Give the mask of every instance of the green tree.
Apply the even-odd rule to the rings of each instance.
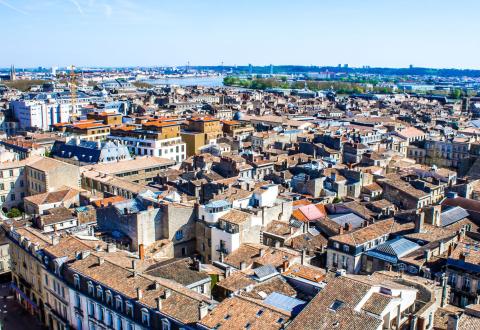
[[[455,99],[459,99],[461,98],[463,93],[462,94],[462,90],[458,89],[454,89],[451,93],[451,97]]]
[[[14,218],[18,217],[22,215],[22,213],[19,209],[15,208],[11,208],[7,214],[7,217],[10,218]]]

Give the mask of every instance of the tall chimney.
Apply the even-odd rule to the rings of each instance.
[[[161,311],[162,307],[162,299],[159,297],[154,300],[156,300],[157,308],[156,306],[157,310],[157,311]]]
[[[98,257],[98,265],[100,266],[104,264],[105,259],[102,257]]]
[[[137,266],[137,260],[135,259],[133,259],[131,264],[132,264],[131,268],[134,270],[136,270]]]
[[[144,260],[145,256],[145,253],[144,244],[139,244],[139,258],[140,260]]]
[[[420,211],[417,215],[415,221],[415,233],[420,233],[424,232],[424,217],[425,215],[423,211]]]
[[[304,265],[305,265],[306,254],[306,250],[304,249],[302,249],[301,258],[301,264]]]

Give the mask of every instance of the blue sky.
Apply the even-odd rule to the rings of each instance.
[[[217,65],[223,61],[226,65],[245,64],[263,65],[274,64],[333,65],[347,63],[351,66],[371,66],[404,67],[409,65],[435,67],[480,68],[480,23],[478,19],[480,1],[474,0],[309,0],[86,0],[0,0],[0,68],[14,63],[17,67],[75,65],[86,66],[184,65],[188,61],[193,65]]]

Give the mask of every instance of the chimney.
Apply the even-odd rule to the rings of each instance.
[[[145,251],[144,246],[143,244],[139,244],[139,258],[140,260],[144,260],[145,256]]]
[[[107,244],[107,251],[108,253],[112,253],[116,252],[116,245],[114,243],[111,243]]]
[[[199,315],[200,319],[203,319],[206,315],[207,317],[208,311],[208,305],[206,303],[202,302],[201,302],[199,306]]]
[[[447,330],[459,330],[459,315],[455,314],[451,315],[449,315],[447,327]]]
[[[143,297],[143,292],[141,288],[137,287],[136,290],[137,296],[137,300],[141,300]]]
[[[161,311],[162,307],[162,299],[159,297],[155,299],[156,301],[157,307],[157,311]]]
[[[274,247],[276,248],[280,248],[281,244],[280,241],[276,240],[275,239]]]
[[[304,265],[305,265],[306,254],[306,250],[304,249],[302,250],[301,259],[301,264]]]
[[[137,266],[137,260],[135,259],[133,259],[131,264],[131,268],[134,270],[136,270]]]
[[[338,229],[338,234],[341,235],[344,233],[344,229],[343,226],[340,226]]]
[[[260,257],[263,257],[265,254],[265,249],[263,248],[261,248],[259,252]]]
[[[165,299],[165,300],[169,298],[171,295],[171,289],[165,289],[164,293],[163,294],[163,299]]]
[[[243,262],[240,262],[240,270],[245,270],[247,265],[246,266],[246,262],[245,261],[241,261]]]
[[[223,264],[224,260],[224,253],[222,252],[220,252],[220,262],[222,262]]]
[[[465,261],[466,256],[464,252],[462,252],[461,254],[460,252],[459,258],[461,261]]]
[[[352,230],[352,224],[350,223],[345,223],[345,231],[349,232],[350,231]]]
[[[417,213],[415,221],[415,233],[422,233],[424,230],[424,216],[425,216],[424,212],[421,211]]]
[[[51,244],[54,246],[58,244],[60,240],[60,237],[56,235],[52,235],[51,240]]]
[[[290,228],[290,235],[293,235],[295,231],[295,229],[292,225]]]
[[[429,260],[431,256],[431,251],[429,250],[424,250],[424,259],[426,264]]]
[[[364,220],[363,223],[363,227],[367,227],[369,223],[368,224],[368,220]]]
[[[154,281],[154,289],[156,290],[160,289],[160,285],[158,281]]]
[[[453,249],[453,248],[452,244],[449,244],[448,249],[448,257],[450,257],[452,253]]]
[[[102,257],[98,257],[98,265],[100,266],[104,264],[105,259]]]

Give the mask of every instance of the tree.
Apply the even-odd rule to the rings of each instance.
[[[11,208],[7,214],[7,217],[10,218],[14,218],[18,217],[22,215],[22,213],[19,209],[15,208]]]
[[[451,93],[451,97],[455,99],[460,99],[462,95],[462,91],[459,89],[454,89]]]

